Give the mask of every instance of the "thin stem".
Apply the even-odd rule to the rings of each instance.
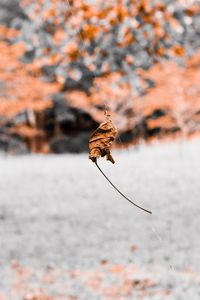
[[[110,180],[102,170],[99,166],[96,160],[95,163],[100,172],[101,172],[106,179],[113,187],[120,195],[132,204],[142,210],[150,214],[152,214],[152,212],[140,206],[133,202],[122,193]]]

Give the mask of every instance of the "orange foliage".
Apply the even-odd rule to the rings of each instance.
[[[9,28],[3,25],[0,25],[0,40],[6,37],[8,39],[16,38],[19,34],[20,33],[19,30],[13,29],[14,28]]]
[[[172,52],[177,56],[183,56],[185,53],[185,51],[184,47],[183,47],[179,45],[174,45],[173,49],[172,47]]]
[[[148,71],[138,70],[143,77],[151,78],[155,83],[155,87],[150,89],[146,95],[138,97],[133,94],[130,87],[127,83],[119,84],[120,73],[113,73],[101,79],[95,79],[94,85],[91,91],[90,95],[75,91],[66,93],[71,105],[80,106],[89,111],[93,117],[100,123],[104,120],[103,112],[99,111],[97,107],[106,104],[108,104],[115,122],[120,132],[133,128],[139,122],[142,117],[146,118],[151,116],[155,111],[160,110],[164,111],[167,115],[158,117],[155,120],[150,118],[147,122],[147,128],[150,130],[160,127],[167,131],[171,128],[179,127],[181,131],[183,125],[187,119],[196,120],[196,125],[200,120],[197,113],[200,109],[199,96],[200,98],[199,83],[200,73],[199,69],[200,59],[200,52],[199,52],[187,61],[187,69],[180,69],[175,63],[169,62],[158,64]],[[126,111],[130,111],[130,117],[127,116]]]
[[[95,38],[99,31],[99,28],[95,26],[92,24],[86,24],[83,28],[80,33],[81,38],[83,38],[83,39],[91,41],[92,40]]]
[[[122,132],[133,128],[141,118],[150,116],[160,107],[167,111],[168,116],[162,116],[157,120],[151,119],[146,122],[147,130],[152,130],[162,123],[164,128],[169,128],[170,124],[182,126],[181,118],[185,118],[186,110],[195,113],[194,120],[198,119],[196,112],[199,105],[197,100],[199,95],[196,80],[199,75],[198,70],[189,64],[190,71],[183,71],[170,62],[159,64],[148,71],[142,72],[141,68],[147,68],[151,65],[143,67],[143,60],[146,56],[153,62],[157,62],[164,58],[176,57],[179,61],[187,56],[187,49],[179,44],[180,40],[174,41],[170,34],[170,29],[177,33],[184,30],[181,20],[175,18],[173,12],[174,6],[166,7],[161,1],[137,0],[129,1],[128,6],[126,1],[110,2],[97,1],[86,3],[82,1],[76,1],[40,0],[35,2],[24,0],[19,3],[25,7],[32,5],[27,14],[33,22],[37,18],[39,25],[30,37],[32,47],[24,42],[9,45],[5,42],[0,42],[1,59],[3,63],[0,67],[0,79],[3,83],[0,96],[0,115],[8,119],[25,110],[31,110],[35,112],[41,112],[52,106],[51,94],[63,91],[70,105],[86,109],[99,124],[103,121],[103,108],[108,104],[117,125]],[[198,6],[189,4],[183,0],[177,0],[180,5],[184,5],[188,24],[192,21],[192,17],[200,11]],[[23,40],[19,31],[0,26],[0,35],[4,40],[12,38]],[[33,60],[28,64],[22,64],[19,60],[29,48],[36,49]],[[39,131],[30,130],[25,126],[15,128],[21,136],[41,135]],[[148,94],[139,97],[137,91],[138,85],[143,94],[148,86],[147,82],[150,77],[156,86],[150,90]],[[41,28],[48,36],[50,43],[45,44],[40,39],[38,32]],[[54,83],[42,82],[39,78],[43,73],[47,69],[47,74]],[[86,92],[82,86],[84,79],[89,87]],[[65,86],[67,80],[72,82],[72,88]],[[166,29],[166,24],[170,26],[169,33]],[[199,66],[198,58],[194,66]],[[194,87],[190,86],[190,82],[194,82]],[[139,51],[134,52],[137,47]],[[138,31],[142,35],[137,35]]]
[[[24,52],[25,48],[23,44],[15,44],[9,47],[6,42],[1,42],[0,45],[1,58],[4,64],[0,66],[0,78],[4,83],[3,89],[0,96],[0,115],[3,115],[9,118],[14,116],[18,113],[26,109],[31,109],[37,111],[41,111],[46,108],[51,106],[51,101],[49,95],[55,92],[59,89],[59,84],[51,84],[43,82],[39,79],[32,76],[30,66],[23,65],[18,59]]]

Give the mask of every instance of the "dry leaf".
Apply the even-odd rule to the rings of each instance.
[[[106,159],[110,161],[114,164],[115,162],[111,154],[111,147],[117,133],[117,130],[113,124],[110,115],[105,111],[106,118],[107,118],[106,122],[102,123],[94,132],[91,137],[89,141],[89,159],[91,159],[96,165],[99,170],[106,179],[119,194],[128,201],[135,206],[146,212],[151,214],[152,212],[138,205],[131,200],[122,193],[112,182],[102,170],[99,166],[97,162],[97,158],[106,156]]]
[[[111,147],[117,133],[117,130],[113,124],[109,114],[106,111],[105,113],[107,120],[104,122],[100,124],[100,125],[94,132],[91,136],[89,142],[89,159],[90,159],[94,162],[96,162],[97,158],[106,156],[106,159],[112,162],[112,163],[116,163],[115,162],[111,154]]]

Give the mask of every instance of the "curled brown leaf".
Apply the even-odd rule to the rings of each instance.
[[[110,161],[114,164],[115,162],[111,154],[111,148],[112,144],[115,139],[117,133],[117,129],[116,128],[112,122],[110,115],[106,112],[105,114],[107,119],[106,121],[100,124],[98,128],[94,131],[90,138],[89,143],[89,159],[91,159],[94,163],[99,157],[103,157],[106,156],[106,159]]]

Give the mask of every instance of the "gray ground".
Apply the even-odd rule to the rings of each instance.
[[[174,299],[193,300],[200,299],[200,238],[199,234],[200,224],[200,180],[200,141],[141,147],[137,150],[125,150],[113,153],[116,160],[115,166],[100,159],[100,165],[113,182],[127,195],[134,198],[136,202],[153,211],[153,215],[149,215],[132,206],[112,189],[99,172],[93,163],[88,160],[87,155],[35,156],[12,157],[0,156],[0,292],[9,293],[10,278],[12,270],[11,266],[13,262],[32,267],[38,270],[42,270],[46,268],[58,268],[72,270],[102,269],[101,262],[111,265],[120,264],[124,266],[135,265],[144,270],[154,277],[152,270],[159,269],[156,280],[159,286],[169,290],[169,294],[162,296],[148,294],[143,298],[138,298],[131,296],[118,297],[114,299]],[[82,299],[105,299],[96,295],[86,297],[82,290],[78,295]],[[75,295],[80,287],[71,287]]]

